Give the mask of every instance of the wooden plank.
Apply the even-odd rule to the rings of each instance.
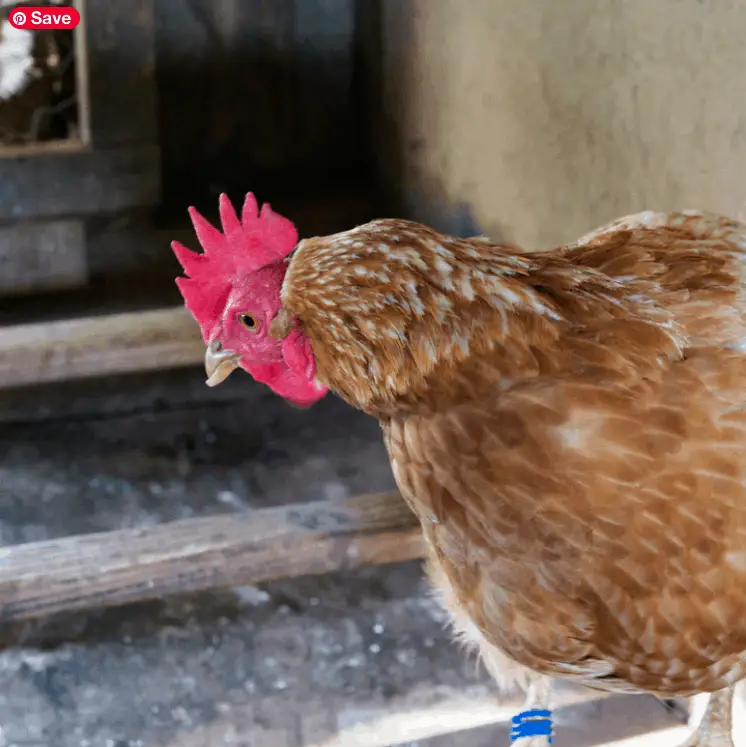
[[[23,223],[15,225],[0,226],[0,296],[6,296],[34,292],[69,289],[84,285],[87,281],[85,228],[82,222],[77,220],[68,220],[42,223]]]
[[[198,747],[221,744],[226,733],[230,733],[232,743],[265,747],[469,747],[510,747],[510,719],[524,710],[525,696],[522,692],[496,693],[494,687],[465,681],[459,686],[429,680],[421,664],[412,679],[403,679],[396,666],[391,667],[391,674],[382,678],[376,677],[376,665],[369,661],[366,677],[361,677],[341,695],[317,682],[310,685],[311,697],[288,696],[284,702],[275,695],[273,700],[254,695],[250,706],[237,705],[162,742],[163,747]],[[553,715],[556,731],[551,747],[595,747],[599,742],[588,738],[589,729],[606,739],[644,733],[672,725],[662,706],[651,696],[615,696],[564,682],[556,682],[553,693]],[[262,655],[282,661],[288,649],[261,647]],[[316,671],[304,661],[297,676],[310,679]],[[603,720],[608,714],[613,720],[607,730]],[[291,726],[286,731],[288,711],[292,712]],[[673,741],[654,744],[679,744]]]
[[[558,680],[553,684],[552,701],[554,728],[552,747],[622,747],[622,739],[625,747],[640,747],[656,745],[677,745],[683,742],[688,729],[652,695],[616,695],[587,689]],[[492,697],[493,718],[485,725],[479,724],[480,716],[485,720],[490,718],[488,696],[477,697],[477,707],[472,711],[469,707],[468,694],[453,699],[441,708],[423,709],[413,714],[418,735],[418,747],[453,747],[454,743],[461,747],[511,747],[510,732],[510,719],[525,709],[520,695],[499,703],[496,708]],[[385,741],[346,742],[361,747],[388,747],[397,740]],[[392,733],[409,733],[411,721],[406,721],[407,713],[400,713],[401,726],[393,725]],[[429,726],[433,730],[438,730],[438,736],[423,737],[418,734]],[[649,742],[634,740],[642,735],[656,734]],[[339,747],[336,741],[324,747]],[[454,729],[446,731],[449,724],[454,724]]]
[[[376,704],[369,709],[359,709],[357,719],[351,723],[338,717],[341,727],[336,736],[324,741],[324,747],[403,747],[415,743],[422,747],[449,746],[510,747],[511,719],[525,709],[525,695],[521,692],[496,695],[492,689],[473,685],[460,692],[447,692],[446,696],[436,699],[431,695],[424,703],[416,691],[394,698],[389,707]],[[596,726],[596,735],[604,729],[599,717],[610,711],[609,706],[622,703],[626,706],[626,718],[617,718],[612,728],[602,731],[608,742],[616,736],[622,738],[672,726],[675,722],[653,696],[625,696],[594,690],[565,681],[555,680],[552,691],[552,706],[554,726],[553,746],[564,747],[594,747],[599,743],[586,739],[589,725]],[[478,741],[469,739],[472,729],[488,736]],[[565,735],[582,718],[579,729],[573,729],[567,740]],[[637,719],[630,719],[630,710],[639,714]],[[581,707],[594,705],[582,713]]]
[[[87,146],[79,139],[52,140],[16,145],[5,145],[0,148],[0,171],[7,159],[27,159],[50,156],[56,154],[62,155],[73,154],[78,154],[87,150]]]
[[[142,144],[157,142],[157,112],[155,76],[155,29],[153,0],[87,0],[85,11],[86,45],[86,60],[90,136],[95,148],[131,143]]]
[[[160,182],[159,149],[155,146],[135,146],[98,152],[85,151],[69,152],[54,150],[48,154],[31,157],[20,156],[0,159],[0,220],[12,220],[75,215],[79,216],[117,212],[132,208],[158,204],[160,197]]]
[[[0,329],[0,388],[103,375],[169,368],[200,364],[204,356],[204,347],[196,325],[190,314],[182,306],[165,309],[6,327]]]
[[[260,510],[246,514],[183,520],[146,528],[121,530],[0,548],[0,622],[66,611],[121,604],[210,588],[238,586],[280,578],[332,572],[370,564],[397,562],[419,557],[422,551],[421,533],[416,520],[397,493],[359,496],[345,501],[324,501]]]

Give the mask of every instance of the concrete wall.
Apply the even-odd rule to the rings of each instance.
[[[376,56],[382,117],[377,129],[379,170],[390,183],[398,185],[410,215],[451,230],[469,233],[471,220],[487,233],[536,249],[572,239],[602,222],[643,209],[706,208],[737,216],[746,204],[746,3],[736,0],[381,0]]]

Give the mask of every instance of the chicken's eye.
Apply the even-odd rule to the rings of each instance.
[[[255,317],[249,314],[242,314],[240,317],[240,321],[243,326],[248,329],[252,331],[256,331],[257,323]]]

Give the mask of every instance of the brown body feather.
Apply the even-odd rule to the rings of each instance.
[[[284,307],[300,321],[314,348],[318,379],[353,405],[380,419],[397,483],[423,525],[433,579],[467,639],[478,646],[496,676],[506,659],[543,674],[574,676],[589,685],[683,695],[722,688],[746,676],[746,253],[746,227],[712,215],[645,213],[616,222],[568,247],[530,255],[480,239],[453,239],[407,221],[379,220],[346,233],[302,242],[292,259],[283,290]]]

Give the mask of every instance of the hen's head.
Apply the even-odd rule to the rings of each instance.
[[[205,359],[208,385],[215,386],[227,378],[234,369],[241,367],[281,396],[297,404],[310,405],[325,395],[327,390],[315,380],[315,361],[308,341],[292,319],[294,330],[281,341],[270,334],[270,327],[281,308],[280,294],[287,267],[287,259],[297,244],[297,231],[289,220],[273,212],[267,203],[260,210],[252,193],[246,196],[240,220],[225,193],[220,198],[221,233],[192,207],[189,211],[203,254],[194,253],[178,242],[173,242],[172,247],[186,275],[175,280],[187,307],[199,325],[207,349]]]

